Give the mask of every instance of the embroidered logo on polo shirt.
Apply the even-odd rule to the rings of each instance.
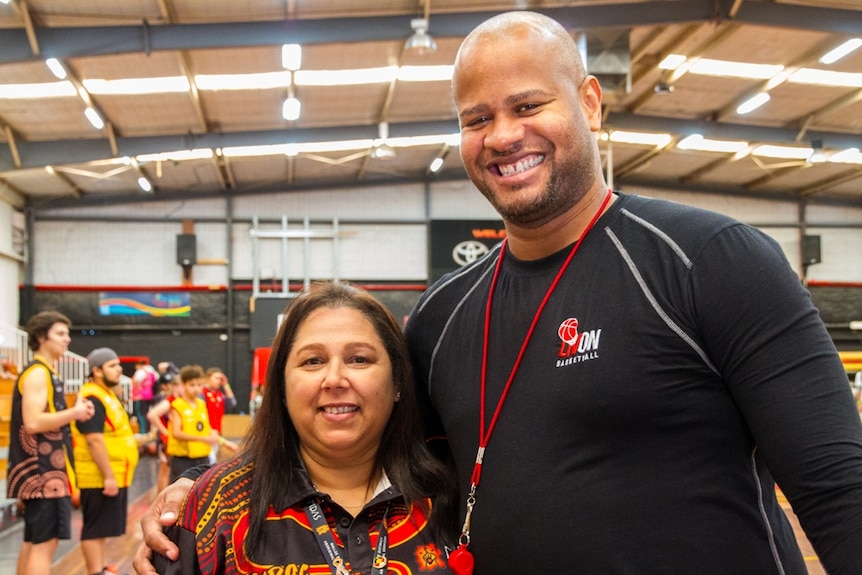
[[[430,543],[419,545],[415,550],[415,556],[420,572],[431,571],[446,568],[446,563],[441,552],[434,543]]]
[[[566,318],[558,328],[558,335],[561,340],[556,367],[561,367],[598,358],[598,352],[601,329],[583,331],[579,331],[579,321],[575,318]]]

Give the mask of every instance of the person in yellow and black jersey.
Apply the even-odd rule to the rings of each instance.
[[[179,377],[180,381],[176,396],[172,401],[169,415],[167,453],[170,459],[170,481],[175,480],[185,471],[195,466],[209,462],[209,455],[213,446],[222,445],[233,451],[237,449],[236,444],[223,438],[211,427],[205,400],[201,398],[201,391],[204,381],[204,371],[199,365],[187,365],[180,369]]]
[[[139,456],[138,446],[124,405],[115,393],[122,374],[122,366],[116,351],[106,347],[94,349],[87,357],[92,379],[81,388],[80,395],[92,401],[95,413],[90,420],[72,425],[75,466],[83,518],[81,536],[81,547],[88,573],[100,575],[117,575],[115,569],[105,563],[106,538],[124,535],[126,528],[128,500],[128,488],[132,482]]]
[[[49,573],[52,560],[60,539],[71,539],[71,489],[74,482],[70,422],[86,420],[93,416],[94,408],[90,401],[79,396],[74,406],[67,408],[64,383],[53,366],[65,354],[71,341],[69,329],[72,322],[64,315],[54,311],[42,311],[31,317],[27,322],[28,346],[33,353],[33,360],[21,373],[13,391],[7,481],[7,497],[20,500],[24,510],[24,534],[18,562],[18,571],[22,573]]]

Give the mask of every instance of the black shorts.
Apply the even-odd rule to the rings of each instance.
[[[128,501],[128,488],[120,488],[118,494],[113,497],[103,496],[101,487],[92,489],[81,489],[80,496],[82,515],[82,521],[81,540],[98,539],[124,535],[126,530]]]
[[[60,498],[38,499],[24,500],[24,542],[29,542],[35,544],[43,543],[53,539],[61,539],[65,540],[71,538],[71,497],[62,497]]]
[[[174,481],[187,470],[202,464],[209,464],[209,456],[194,458],[170,456],[170,482]]]

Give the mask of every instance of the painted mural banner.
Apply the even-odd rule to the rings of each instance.
[[[153,317],[190,317],[191,311],[190,296],[188,292],[173,292],[169,293],[159,292],[100,292],[98,304],[100,315],[105,316],[128,315],[143,315]]]

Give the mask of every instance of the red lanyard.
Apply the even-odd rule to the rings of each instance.
[[[611,193],[609,189],[601,205],[573,247],[551,283],[536,311],[497,405],[487,431],[485,431],[485,406],[490,322],[493,297],[506,248],[506,240],[503,242],[492,279],[487,300],[484,327],[484,338],[482,356],[480,409],[479,445],[471,479],[470,491],[467,498],[467,508],[465,520],[459,540],[459,548],[450,554],[450,566],[457,573],[465,575],[472,572],[473,559],[467,548],[470,541],[470,520],[472,511],[476,502],[475,493],[480,480],[484,453],[495,427],[505,401],[535,328],[546,305],[582,242],[599,218],[610,201]]]

